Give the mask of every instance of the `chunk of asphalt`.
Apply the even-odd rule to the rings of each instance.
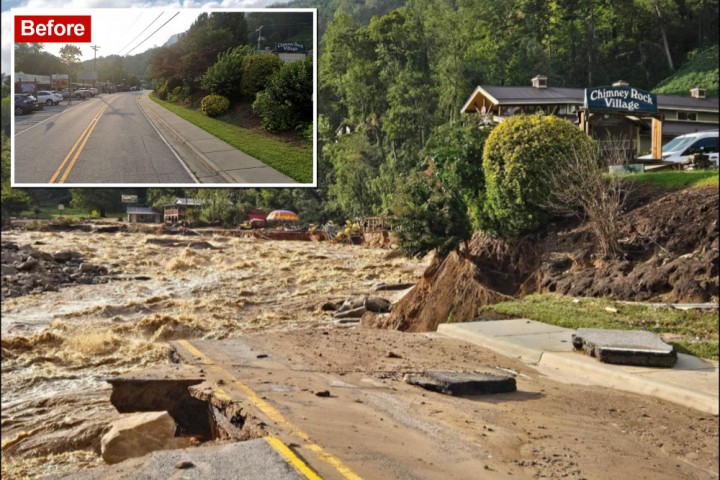
[[[489,394],[513,392],[517,390],[515,378],[508,376],[500,376],[480,373],[447,372],[435,371],[427,371],[420,375],[412,374],[405,375],[404,381],[412,385],[416,385],[428,390],[455,396],[468,395]]]
[[[672,368],[677,361],[677,353],[674,346],[665,343],[656,333],[645,331],[623,330],[589,329],[580,328],[572,336],[573,345],[577,350],[584,349],[590,355],[605,363],[625,365]]]

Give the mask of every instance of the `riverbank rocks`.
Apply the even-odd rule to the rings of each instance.
[[[111,279],[105,266],[92,264],[84,261],[82,256],[79,252],[72,250],[61,250],[51,254],[35,249],[30,245],[19,246],[12,242],[2,242],[2,298],[8,298],[46,291],[55,291],[61,286],[68,284],[92,284],[105,283]]]
[[[154,451],[181,448],[186,448],[192,445],[189,437],[175,437],[176,427],[175,421],[168,413],[164,412],[145,412],[126,415],[122,418],[113,422],[110,426],[110,430],[101,438],[101,450],[102,458],[109,464],[117,463],[130,458],[140,457]]]

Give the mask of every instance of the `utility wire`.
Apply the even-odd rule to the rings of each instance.
[[[129,46],[149,28],[161,17],[165,12],[163,11],[146,27],[140,33],[121,49],[118,51],[118,55],[121,55],[121,52],[127,48]]]
[[[128,52],[124,55],[126,56],[136,49],[141,45],[144,43],[156,33],[166,25],[180,13],[181,12],[177,12],[176,14],[167,21],[141,42]]]

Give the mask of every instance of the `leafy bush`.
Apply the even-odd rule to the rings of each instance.
[[[538,228],[546,222],[550,215],[544,208],[550,191],[549,177],[555,169],[562,168],[575,152],[591,141],[579,128],[568,121],[554,116],[526,115],[515,115],[496,126],[487,138],[483,155],[483,166],[486,182],[485,210],[493,225],[488,229],[505,236],[516,236]]]
[[[209,91],[214,94],[222,95],[234,100],[240,99],[243,76],[243,62],[245,57],[253,52],[253,48],[247,45],[241,45],[218,55],[218,61],[210,67],[202,77],[201,82],[202,88]]]
[[[226,97],[219,95],[208,95],[203,98],[201,102],[201,111],[205,114],[210,117],[214,117],[222,114],[228,111],[230,103]]]
[[[257,93],[265,89],[267,83],[272,75],[284,65],[284,62],[278,57],[274,55],[262,54],[255,54],[244,57],[242,64],[243,73],[241,91],[243,96],[254,100]]]
[[[252,110],[261,117],[263,128],[270,131],[280,131],[294,128],[303,122],[311,122],[313,110],[312,105],[313,77],[312,57],[308,57],[303,61],[299,61],[284,65],[271,76],[264,91],[257,94]]]
[[[167,94],[167,101],[172,102],[188,102],[190,98],[190,87],[186,86],[180,87],[182,86],[176,86],[172,91]]]
[[[488,136],[495,124],[479,123],[475,115],[467,115],[459,120],[453,121],[440,126],[434,131],[425,146],[421,154],[430,167],[446,184],[454,186],[460,191],[469,207],[474,228],[485,231],[488,222],[485,218],[483,206],[485,197],[485,178],[483,170],[483,150]]]
[[[167,100],[172,91],[177,88],[182,86],[182,81],[176,78],[172,78],[167,80],[158,88],[156,92],[158,97],[162,100]]]
[[[398,247],[404,255],[420,258],[435,248],[439,257],[443,258],[459,247],[460,243],[468,240],[472,234],[471,226],[466,213],[467,209],[462,197],[456,189],[446,184],[437,176],[416,172],[406,179],[395,196],[393,209],[396,219]]]

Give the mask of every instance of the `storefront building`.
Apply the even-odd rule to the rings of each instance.
[[[588,88],[590,89],[550,87],[545,76],[539,75],[532,79],[531,86],[478,86],[462,108],[462,112],[470,113],[475,112],[485,115],[495,121],[501,121],[509,116],[522,113],[529,114],[539,113],[563,117],[577,124],[599,141],[624,142],[626,150],[635,156],[653,153],[653,134],[657,143],[665,143],[678,135],[718,129],[719,115],[718,98],[705,98],[705,89],[698,87],[692,89],[687,96],[654,94],[630,87],[627,83],[621,81],[614,83],[612,87]]]

